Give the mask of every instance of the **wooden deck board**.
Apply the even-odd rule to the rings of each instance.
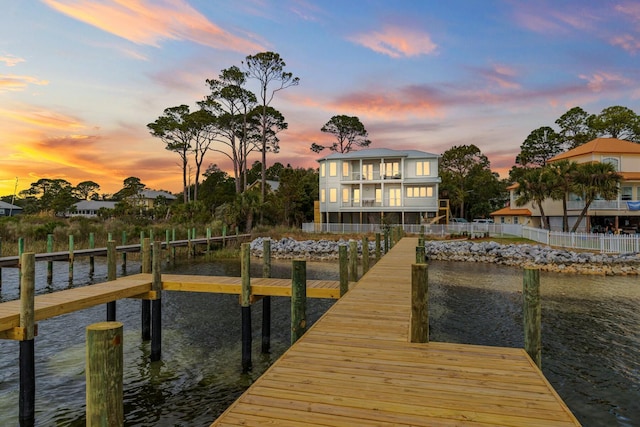
[[[410,263],[415,257],[416,239],[404,239],[379,262],[294,345],[228,409],[211,425],[280,425],[291,426],[314,425],[335,426],[372,425],[453,426],[574,426],[580,425],[523,349],[519,349],[442,343],[414,344],[408,342],[410,307]]]

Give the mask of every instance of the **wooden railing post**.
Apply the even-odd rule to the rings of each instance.
[[[420,246],[420,245],[416,247],[416,263],[419,264],[423,264],[426,262],[425,249],[424,245]]]
[[[292,265],[292,285],[291,308],[291,344],[293,344],[303,335],[307,328],[306,309],[306,260],[293,260]]]
[[[369,269],[369,246],[368,239],[365,235],[362,239],[362,273],[363,275],[367,273]]]
[[[118,426],[124,426],[123,389],[123,325],[119,322],[103,322],[93,324],[87,327],[86,334],[86,422],[87,427]]]
[[[341,297],[347,293],[349,289],[348,258],[347,249],[346,245],[341,244],[338,248],[339,250],[339,269],[340,291],[340,295]]]
[[[426,264],[412,264],[411,301],[410,332],[410,342],[425,343],[429,343],[429,323],[428,300],[428,268]]]
[[[251,314],[250,295],[251,297],[250,270],[250,246],[248,242],[241,245],[241,278],[242,282],[241,301],[242,325],[242,370],[246,373],[252,368],[252,357],[251,352],[252,348]]]
[[[156,294],[156,298],[152,302],[151,336],[151,350],[150,361],[159,361],[161,357],[161,342],[162,334],[161,321],[162,317],[161,308],[161,293],[162,289],[161,270],[161,242],[154,242],[153,246],[152,269],[152,289]]]
[[[524,330],[524,337],[525,349],[529,355],[539,368],[541,368],[541,310],[539,269],[535,268],[525,268],[523,280],[523,308]]]
[[[349,244],[350,250],[349,258],[350,272],[350,280],[354,282],[358,281],[358,257],[357,242],[354,240],[350,240]]]
[[[262,301],[263,306],[262,315],[262,353],[266,354],[270,352],[271,312],[271,296],[265,296]],[[271,240],[267,238],[263,240],[263,278],[271,278]]]
[[[107,242],[107,281],[112,281],[116,280],[116,248],[115,241],[111,240]],[[111,322],[116,320],[116,301],[112,301],[107,303],[107,321]]]
[[[20,425],[34,425],[35,421],[35,316],[34,308],[35,296],[35,253],[23,253],[20,258],[20,318],[19,322],[23,335],[19,345],[20,382],[19,401],[19,419]]]

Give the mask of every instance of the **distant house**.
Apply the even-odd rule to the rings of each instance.
[[[8,203],[1,201],[0,202],[0,216],[14,216],[21,213],[23,209],[21,207]]]
[[[266,180],[267,188],[267,192],[275,192],[278,190],[279,186],[279,181],[273,180]],[[257,180],[250,184],[247,188],[247,190],[256,189],[261,189],[261,184],[262,184],[261,180]]]
[[[117,202],[113,201],[102,201],[86,200],[82,200],[74,205],[75,211],[67,213],[70,216],[77,216],[92,217],[96,217],[100,209],[114,209]]]
[[[133,205],[142,209],[149,210],[153,208],[158,198],[163,198],[169,201],[173,201],[177,199],[175,196],[165,191],[161,191],[151,190],[146,189],[141,191],[135,196],[128,199]]]

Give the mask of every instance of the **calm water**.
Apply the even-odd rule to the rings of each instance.
[[[261,303],[255,304],[253,311],[254,346],[253,350],[254,370],[245,376],[240,372],[240,311],[237,296],[165,292],[163,296],[163,361],[148,363],[150,345],[140,341],[140,301],[118,301],[118,320],[125,324],[125,424],[129,426],[207,426],[232,402],[275,360],[285,351],[289,343],[289,298],[272,298],[272,354],[260,355],[260,333]],[[568,276],[542,273],[543,372],[584,426],[640,426],[640,279],[635,277]],[[522,273],[519,269],[480,264],[433,262],[429,270],[431,301],[431,340],[505,346],[523,346],[521,304]],[[105,307],[101,306],[39,323],[39,335],[36,339],[36,418],[38,426],[84,426],[85,380],[84,376],[85,326],[105,319]],[[0,340],[0,426],[17,426],[18,402],[18,343]],[[174,273],[220,275],[239,275],[239,264],[234,262],[186,262],[163,271]],[[69,288],[67,263],[55,264],[54,283],[46,285],[46,263],[37,263],[38,293]],[[74,287],[106,280],[106,266],[97,258],[94,278],[89,277],[87,263],[76,262]],[[337,279],[337,264],[308,262],[308,278]],[[1,301],[17,297],[15,270],[4,269]],[[313,322],[332,305],[332,300],[310,300],[309,316]],[[290,262],[274,262],[274,277],[290,277]],[[139,265],[129,262],[128,275],[139,271]],[[257,260],[252,274],[261,275]]]

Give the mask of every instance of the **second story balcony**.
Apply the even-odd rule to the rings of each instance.
[[[640,200],[613,200],[609,201],[605,200],[594,200],[589,207],[589,211],[602,210],[625,211],[635,210],[636,211],[640,206]],[[567,210],[582,210],[586,203],[581,200],[579,201],[567,201]]]

